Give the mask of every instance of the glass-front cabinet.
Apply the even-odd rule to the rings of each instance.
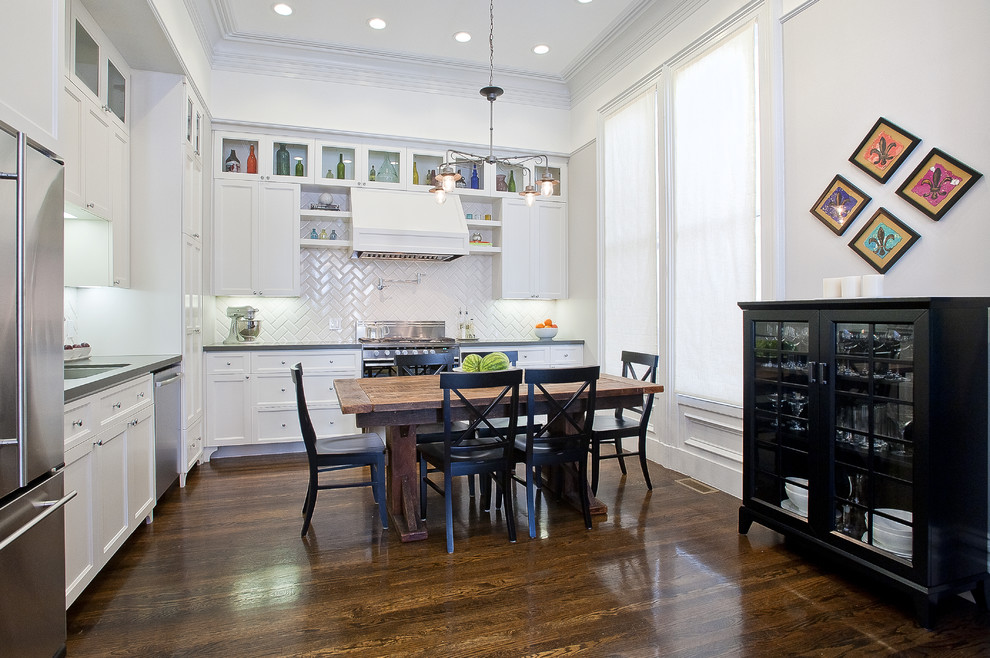
[[[988,351],[990,298],[925,298],[743,303],[745,340],[743,490],[738,529],[745,535],[753,521],[846,559],[849,564],[911,595],[923,626],[932,626],[936,604],[943,595],[969,590],[986,602],[987,578]]]
[[[218,155],[215,165],[214,177],[219,178],[239,180],[252,179],[256,180],[303,183],[312,183],[315,157],[315,141],[304,139],[243,133],[217,133],[215,151]]]
[[[126,129],[129,121],[129,91],[130,70],[122,57],[86,10],[77,1],[72,6],[72,17],[70,31],[70,60],[68,70],[69,76],[78,87],[91,95],[91,99],[121,127]]]

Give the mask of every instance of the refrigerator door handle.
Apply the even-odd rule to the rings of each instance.
[[[36,506],[45,508],[45,510],[29,522],[14,532],[0,543],[0,552],[44,520],[49,516],[57,511],[78,494],[75,490],[56,501],[42,501]]]

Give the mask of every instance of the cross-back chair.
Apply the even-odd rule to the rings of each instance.
[[[368,433],[321,438],[317,436],[306,402],[303,383],[303,371],[301,363],[296,363],[290,371],[295,388],[299,421],[308,459],[309,477],[307,492],[302,511],[305,518],[300,536],[305,536],[310,526],[318,492],[322,490],[371,486],[375,502],[378,506],[383,529],[388,527],[385,499],[385,446],[380,436],[374,433]],[[365,467],[370,466],[370,480],[354,482],[320,482],[320,475],[334,471]]]
[[[447,552],[453,553],[453,477],[464,475],[494,479],[499,492],[508,492],[511,485],[516,418],[512,415],[508,428],[499,428],[491,422],[505,404],[512,410],[518,408],[522,370],[440,374],[440,386],[443,391],[444,438],[442,442],[418,444],[417,448],[420,458],[420,489],[422,517],[426,518],[428,486],[444,496],[445,504]],[[505,516],[510,542],[515,542],[516,536],[512,496],[505,494]],[[466,411],[468,417],[466,426],[458,426],[453,419],[455,402]],[[493,388],[497,391],[482,401],[471,401],[471,390]],[[443,472],[443,487],[429,478],[429,472]],[[492,434],[479,438],[477,429],[486,426]],[[490,495],[485,504],[485,511],[489,509]],[[427,471],[430,465],[436,470]]]
[[[597,494],[599,479],[600,462],[604,459],[618,459],[622,475],[627,474],[624,458],[638,456],[647,487],[652,490],[646,456],[646,439],[649,420],[654,401],[654,394],[645,395],[643,402],[640,406],[615,409],[614,413],[600,414],[594,418],[591,442],[592,467],[591,486],[593,493]],[[629,351],[621,351],[623,377],[656,383],[659,360],[659,355]],[[622,438],[637,437],[638,442],[636,451],[623,451]],[[601,450],[602,444],[614,444],[616,454],[602,454]]]

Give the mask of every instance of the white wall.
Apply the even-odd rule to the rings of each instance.
[[[188,77],[204,98],[208,108],[211,100],[206,97],[211,86],[213,74],[208,54],[204,51],[193,23],[182,0],[145,0],[151,5]]]
[[[484,149],[471,151],[486,154],[489,138],[489,103],[479,94],[474,98],[451,97],[438,94],[386,89],[376,86],[301,79],[284,76],[214,70],[209,104],[214,120],[237,121],[429,140],[440,146],[447,144],[483,144]],[[561,154],[569,152],[568,141],[569,113],[565,110],[536,107],[508,101],[512,90],[506,88],[506,94],[494,104],[494,139],[496,147]],[[488,80],[478,79],[479,89]]]
[[[597,268],[593,266],[597,258],[597,202],[596,169],[597,155],[596,142],[590,142],[571,154],[568,167],[568,281],[569,299],[557,302],[555,321],[562,328],[558,338],[572,337],[585,339],[584,363],[588,365],[601,364],[598,349],[599,328],[598,323]]]
[[[885,293],[892,296],[990,295],[990,261],[980,253],[990,234],[986,211],[990,182],[985,176],[937,223],[894,194],[896,189],[934,146],[990,176],[990,131],[984,126],[990,105],[990,77],[986,76],[990,53],[990,3],[985,0],[957,0],[934,11],[927,0],[821,0],[783,24],[786,185],[785,208],[786,230],[786,298],[818,297],[822,295],[821,277],[875,273],[873,269],[846,245],[878,208],[884,207],[923,236],[885,275]],[[884,186],[846,160],[881,115],[923,140]],[[837,237],[808,211],[837,172],[874,198],[843,236]]]

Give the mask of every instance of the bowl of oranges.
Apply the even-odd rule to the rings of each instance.
[[[552,319],[548,318],[536,324],[534,330],[537,337],[541,340],[550,340],[558,334],[558,326],[552,322]]]

